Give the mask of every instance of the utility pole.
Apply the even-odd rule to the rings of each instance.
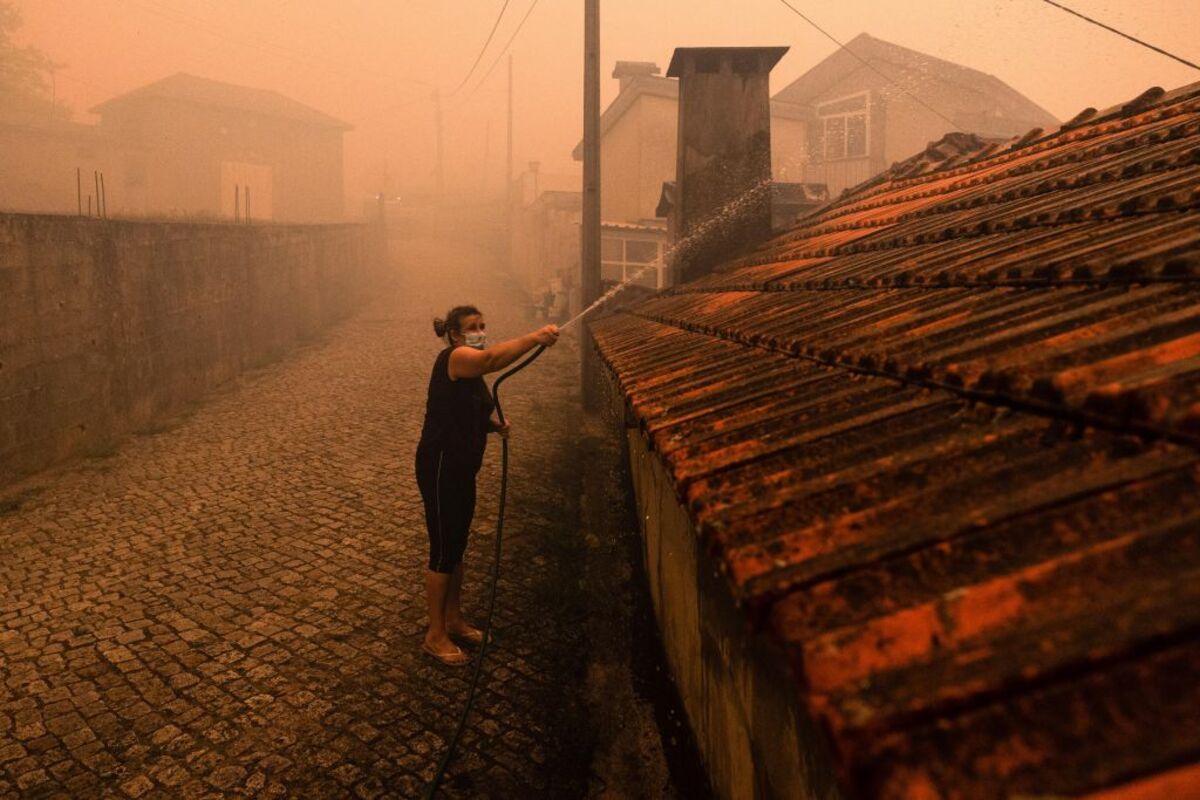
[[[584,122],[581,272],[581,292],[582,310],[587,308],[600,297],[601,280],[600,269],[600,225],[601,221],[600,198],[600,67],[599,0],[585,0],[584,85]],[[582,396],[585,410],[594,411],[599,408],[596,385],[599,375],[599,365],[587,326],[582,324]]]
[[[505,214],[506,234],[510,269],[512,265],[512,249],[513,229],[512,196],[513,133],[513,57],[510,52],[508,60],[507,137],[507,151],[505,171],[503,186],[503,194],[505,206]]]
[[[436,133],[437,137],[436,146],[436,188],[439,196],[444,194],[443,125],[440,89],[434,89],[433,100],[435,105]]]

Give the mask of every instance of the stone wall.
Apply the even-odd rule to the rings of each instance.
[[[245,370],[274,359],[348,313],[365,297],[387,260],[383,228],[373,225],[288,226],[106,221],[74,217],[0,214],[0,487],[66,458],[109,451],[121,438],[180,411]]]
[[[762,632],[753,631],[744,613],[735,606],[728,589],[711,559],[704,553],[685,509],[679,503],[663,466],[638,429],[628,429],[630,464],[642,528],[649,586],[669,665],[715,793],[722,800],[837,800],[840,796],[824,741],[798,701],[796,685],[783,655]]]

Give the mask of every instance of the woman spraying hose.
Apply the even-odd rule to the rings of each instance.
[[[521,337],[487,348],[484,318],[474,306],[457,306],[443,319],[434,319],[434,331],[449,344],[436,358],[429,385],[425,422],[416,456],[416,474],[424,505],[430,541],[430,559],[425,581],[430,621],[422,649],[444,663],[457,666],[468,664],[471,658],[451,640],[451,636],[473,643],[481,642],[482,633],[464,621],[461,612],[462,559],[475,506],[475,477],[482,463],[488,433],[508,434],[491,415],[495,406],[482,376],[505,368],[537,345],[552,346],[560,335],[557,326],[551,324]]]

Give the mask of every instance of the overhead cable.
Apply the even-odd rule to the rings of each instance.
[[[1052,0],[1043,0],[1043,2],[1082,19],[1086,21],[1170,58],[1196,70],[1200,70],[1200,65],[1194,63],[1124,32],[1081,13]]]
[[[510,0],[504,0],[499,13],[488,36],[480,50],[467,74],[456,88],[446,96],[452,97],[459,93],[474,74],[488,47],[492,41],[505,13],[510,3]]]
[[[782,4],[835,44],[862,64],[895,86],[920,105],[952,126],[954,130],[961,131],[960,126],[951,119],[933,107],[888,75],[880,70],[853,51],[817,23],[786,0],[779,0]]]
[[[496,67],[512,45],[516,38],[538,4],[539,0],[534,0],[500,53],[495,59],[483,77],[471,92],[472,96],[483,85],[494,71]]]

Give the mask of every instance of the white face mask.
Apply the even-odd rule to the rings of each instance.
[[[485,349],[487,341],[486,333],[482,332],[468,332],[463,335],[463,340],[465,345],[479,350]]]

